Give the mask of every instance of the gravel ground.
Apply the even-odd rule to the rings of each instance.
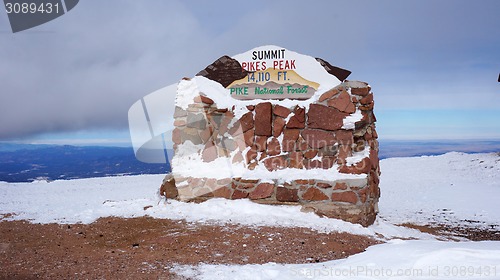
[[[169,271],[176,264],[196,264],[200,263],[223,264],[258,264],[270,262],[283,263],[296,263],[319,262],[347,257],[364,251],[367,247],[379,243],[368,237],[342,233],[320,233],[304,228],[260,227],[247,227],[232,225],[219,226],[181,221],[143,217],[134,219],[111,218],[103,218],[91,224],[33,224],[26,221],[0,221],[0,279],[109,279],[113,278],[132,279],[180,279]]]

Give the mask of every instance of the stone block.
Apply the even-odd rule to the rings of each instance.
[[[326,131],[314,129],[304,129],[301,134],[302,138],[305,140],[309,147],[313,148],[314,149],[321,148],[327,146],[331,146],[335,144],[336,143],[336,139],[333,133]]]
[[[337,109],[322,105],[318,104],[310,104],[309,110],[307,114],[307,120],[308,128],[315,128],[327,130],[331,130],[331,131],[340,129],[343,125],[343,119],[350,114],[341,112]]]
[[[237,189],[235,189],[232,194],[231,197],[231,199],[238,199],[247,198],[249,194],[248,192]]]
[[[345,91],[343,91],[335,98],[331,99],[327,101],[328,106],[335,108],[342,112],[348,113],[350,114],[355,112],[356,110],[356,106],[352,103],[350,95]]]
[[[291,113],[291,110],[283,106],[279,105],[274,105],[273,112],[275,115],[280,117],[285,118]]]
[[[322,102],[328,99],[329,99],[334,96],[340,92],[339,88],[334,88],[322,94],[319,99],[319,102]]]
[[[282,133],[286,123],[284,119],[280,117],[275,117],[274,121],[273,122],[273,136],[276,137],[277,137]]]
[[[186,126],[192,128],[200,129],[202,130],[206,128],[207,123],[207,119],[206,119],[204,114],[200,113],[188,113],[186,120]]]
[[[270,171],[280,170],[286,168],[287,166],[287,162],[285,157],[283,156],[273,156],[275,157],[270,157],[265,159],[264,162],[265,167]]]
[[[343,192],[336,192],[332,193],[332,201],[337,202],[345,202],[353,204],[356,204],[358,200],[358,198],[356,194],[352,191],[347,191]]]
[[[285,129],[282,143],[282,150],[287,152],[288,151],[293,151],[295,147],[295,143],[297,140],[299,136],[300,130],[298,129]]]
[[[293,116],[291,117],[286,125],[287,128],[297,128],[301,129],[305,127],[305,109],[298,106],[297,106],[295,110],[294,111]]]
[[[256,136],[255,139],[255,144],[257,151],[262,152],[262,151],[266,151],[267,147],[267,141],[268,137],[264,136]]]
[[[286,202],[299,202],[298,191],[297,189],[291,189],[284,187],[278,187],[276,190],[276,199],[277,201]]]
[[[260,103],[255,106],[255,134],[261,136],[271,136],[272,134],[272,105],[269,101],[264,103]]]
[[[278,139],[273,137],[269,142],[267,145],[267,155],[272,156],[279,155],[281,152],[281,147]]]
[[[329,199],[327,195],[325,194],[320,190],[314,187],[310,187],[302,194],[302,198],[303,200],[312,201],[318,201],[325,200]]]
[[[260,183],[262,184],[258,184],[255,188],[249,195],[250,199],[262,199],[270,197],[273,193],[274,191],[275,185],[270,183]]]

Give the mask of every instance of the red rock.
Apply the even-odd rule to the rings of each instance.
[[[254,188],[256,186],[252,183],[240,183],[237,188],[240,189],[244,189],[246,190]]]
[[[214,101],[211,99],[205,96],[201,96],[203,95],[199,96],[201,97],[201,102],[205,103],[206,104],[210,105],[214,104]]]
[[[291,152],[289,155],[290,162],[289,167],[292,168],[302,169],[303,167],[303,162],[302,164],[303,158],[303,156],[301,152]]]
[[[281,153],[281,147],[278,139],[276,138],[272,138],[268,144],[267,147],[267,153],[269,156],[273,156],[277,155]]]
[[[356,194],[354,192],[350,191],[345,191],[347,192],[333,193],[332,194],[332,201],[339,202],[345,202],[353,204],[356,204],[358,200],[358,198]]]
[[[274,137],[278,137],[282,132],[284,127],[285,127],[285,121],[284,119],[280,117],[276,117],[274,120],[273,125],[273,135]]]
[[[228,133],[232,135],[232,136],[236,136],[249,130],[254,127],[253,126],[253,116],[251,112],[248,112],[241,117],[240,120],[236,121],[229,130]]]
[[[307,159],[311,159],[315,157],[318,153],[318,151],[316,150],[310,150],[304,153],[304,157]]]
[[[249,194],[248,192],[242,191],[238,189],[235,189],[232,194],[231,199],[238,199],[247,198]]]
[[[380,187],[379,189],[378,185],[374,184],[370,184],[370,191],[373,195],[373,196],[378,198],[379,196],[380,198]]]
[[[322,168],[322,162],[318,160],[310,160],[304,159],[303,161],[303,165],[305,169],[311,169]]]
[[[294,183],[300,185],[305,185],[309,184],[309,180],[299,179],[298,180],[294,180]]]
[[[202,158],[204,162],[210,162],[214,160],[218,157],[217,152],[217,148],[213,142],[214,141],[209,141],[205,146],[202,152]]]
[[[341,145],[352,145],[354,141],[353,138],[353,132],[349,130],[339,130],[335,132],[335,137],[337,142]]]
[[[350,146],[340,145],[342,146],[339,146],[337,161],[338,164],[343,165],[345,164],[346,160],[347,157],[351,156],[352,151]]]
[[[346,190],[348,187],[346,183],[342,182],[337,182],[334,187],[334,190]]]
[[[338,88],[333,88],[335,89],[332,89],[326,92],[320,96],[319,101],[320,102],[321,102],[328,99],[332,97],[340,92]]]
[[[232,160],[233,165],[234,163],[238,163],[243,161],[243,157],[241,152],[237,152],[234,156]]]
[[[257,186],[249,195],[250,199],[261,199],[270,197],[273,194],[275,185],[270,183],[262,183],[258,185]]]
[[[294,111],[294,115],[291,117],[286,125],[287,128],[304,128],[305,126],[305,109],[297,106],[295,110]]]
[[[203,188],[196,189],[193,193],[194,196],[197,197],[209,198],[214,197],[214,196],[211,190],[208,188],[203,187]]]
[[[200,95],[196,95],[193,99],[193,102],[198,103],[202,102],[201,97]]]
[[[241,117],[239,121],[241,125],[243,132],[245,132],[254,127],[253,113],[251,112],[247,112],[249,113],[246,113]]]
[[[309,129],[304,129],[301,134],[303,139],[306,141],[309,146],[310,147],[314,149],[321,148],[326,146],[330,146],[335,144],[336,140],[333,134],[333,133],[321,130]]]
[[[187,111],[183,109],[180,107],[176,106],[175,109],[174,114],[174,118],[182,117],[187,116]]]
[[[253,160],[257,158],[257,154],[258,156],[257,150],[255,146],[253,146],[250,148],[251,149],[247,151],[246,156],[246,162],[249,163]]]
[[[367,105],[373,102],[374,98],[373,100],[373,94],[370,94],[365,97],[359,100],[360,103],[364,105]]]
[[[259,182],[261,180],[257,179],[242,179],[242,177],[239,181],[239,182],[244,183],[250,183],[255,184]]]
[[[323,156],[325,157],[322,157],[321,166],[324,169],[328,169],[332,167],[336,161],[336,157],[327,156]]]
[[[259,157],[258,160],[258,161],[262,161],[263,159],[267,157],[267,154],[265,150],[261,152]]]
[[[327,130],[336,130],[340,129],[343,125],[343,119],[350,114],[342,112],[336,109],[318,104],[311,104],[309,108],[308,114],[308,128],[317,128]]]
[[[297,189],[291,189],[284,187],[278,187],[276,191],[276,199],[277,201],[286,202],[298,202],[299,198],[298,197],[298,193]]]
[[[273,113],[277,116],[281,116],[279,117],[285,118],[290,114],[291,110],[283,106],[279,105],[275,105],[273,111]]]
[[[370,176],[369,179],[369,184],[372,185],[377,185],[378,187],[379,181],[379,176],[376,172],[372,170],[369,175]]]
[[[295,149],[297,151],[306,151],[310,148],[309,147],[307,143],[303,138],[302,136],[299,136],[295,146],[296,146]]]
[[[266,103],[260,103],[256,105],[255,110],[255,134],[261,136],[271,136],[272,134],[272,104],[268,102],[264,102]]]
[[[160,188],[160,195],[164,196],[168,199],[173,199],[177,197],[178,195],[178,189],[176,188],[174,176],[170,174],[164,178],[164,179],[162,184]]]
[[[287,163],[285,157],[283,156],[273,156],[275,157],[270,157],[264,160],[264,164],[266,168],[270,171],[280,170],[283,169],[287,167]]]
[[[255,108],[255,106],[253,105],[249,105],[245,107],[250,111],[253,111]]]
[[[349,86],[351,87],[351,94],[363,96],[367,96],[370,92],[371,88],[369,87],[367,83],[363,82],[349,82]]]
[[[251,162],[251,163],[247,165],[247,167],[249,170],[253,170],[257,167],[258,163],[255,161]]]
[[[245,146],[253,146],[254,144],[254,132],[253,130],[249,130],[243,134],[245,144],[247,145]]]
[[[365,188],[364,188],[359,191],[358,192],[359,197],[361,202],[364,203],[365,203],[368,197],[369,188],[367,187]]]
[[[363,111],[369,111],[373,110],[374,106],[374,103],[373,102],[367,105],[365,105],[359,106],[359,109]]]
[[[175,128],[172,132],[172,139],[173,143],[178,144],[180,144],[182,141],[182,136],[181,138],[182,132],[179,128]]]
[[[201,129],[205,129],[207,125],[207,120],[204,114],[189,113],[187,116],[186,121],[186,126],[192,128]]]
[[[355,165],[351,166],[344,165],[339,168],[340,173],[355,174],[368,174],[371,168],[371,162],[369,158],[367,158],[369,157],[365,158]]]
[[[191,187],[201,187],[203,186],[205,182],[205,178],[190,177],[188,178],[188,182],[190,186]]]
[[[348,113],[350,114],[355,112],[356,108],[354,104],[351,101],[350,95],[345,91],[342,91],[338,97],[333,99],[330,99],[327,104],[331,107],[335,108],[342,112]]]
[[[264,136],[256,136],[255,139],[255,145],[257,149],[257,151],[259,151],[261,152],[266,150],[267,148],[267,141],[268,137]]]
[[[218,188],[217,183],[216,185],[217,179],[213,178],[207,178],[207,179],[204,184],[204,187],[211,189],[209,190],[213,190],[217,188]]]
[[[186,121],[183,119],[175,119],[174,124],[174,126],[178,127],[179,126],[184,126],[186,125]]]
[[[227,111],[222,118],[221,121],[219,128],[219,132],[221,135],[225,134],[228,130],[229,127],[228,126],[231,122],[234,117],[234,115],[231,111]]]
[[[213,134],[213,130],[210,126],[205,129],[201,131],[200,132],[199,134],[203,142],[204,143],[205,143],[210,139]]]
[[[327,200],[328,198],[328,196],[318,189],[314,187],[309,187],[302,195],[302,199],[305,200],[314,201]]]
[[[297,129],[284,129],[284,136],[282,142],[282,150],[285,151],[293,151],[295,147],[295,142],[297,141],[300,131]]]
[[[374,139],[372,133],[371,133],[367,131],[363,136],[363,139],[367,141],[370,141]]]
[[[372,168],[377,168],[379,165],[379,161],[378,152],[375,150],[371,149],[369,155],[370,160]]]
[[[327,188],[331,188],[332,187],[331,185],[326,183],[318,182],[316,185],[317,187],[327,189]]]
[[[219,197],[228,199],[231,198],[232,190],[230,188],[226,187],[221,187],[212,191],[214,197]]]

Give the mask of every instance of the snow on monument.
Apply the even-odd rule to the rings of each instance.
[[[233,199],[247,198],[257,203],[278,204],[300,204],[305,210],[329,217],[338,218],[366,226],[372,224],[378,211],[379,187],[379,166],[377,134],[375,128],[374,104],[370,86],[363,82],[346,80],[350,72],[332,65],[321,59],[300,54],[278,46],[262,46],[232,57],[223,56],[192,78],[185,78],[178,83],[172,137],[174,145],[174,154],[171,165],[176,188],[167,189],[168,195],[182,201],[202,201],[214,197]]]

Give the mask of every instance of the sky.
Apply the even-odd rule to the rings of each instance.
[[[375,113],[377,117],[377,130],[381,139],[500,139],[500,85],[497,81],[500,71],[500,1],[449,1],[318,1],[190,1],[82,0],[76,7],[62,17],[32,29],[12,34],[6,13],[0,12],[0,141],[76,143],[104,142],[129,143],[127,112],[131,105],[142,97],[158,89],[177,82],[183,77],[191,77],[222,55],[234,55],[262,45],[277,45],[300,53],[323,58],[332,64],[353,71],[349,79],[369,82],[375,95]]]

